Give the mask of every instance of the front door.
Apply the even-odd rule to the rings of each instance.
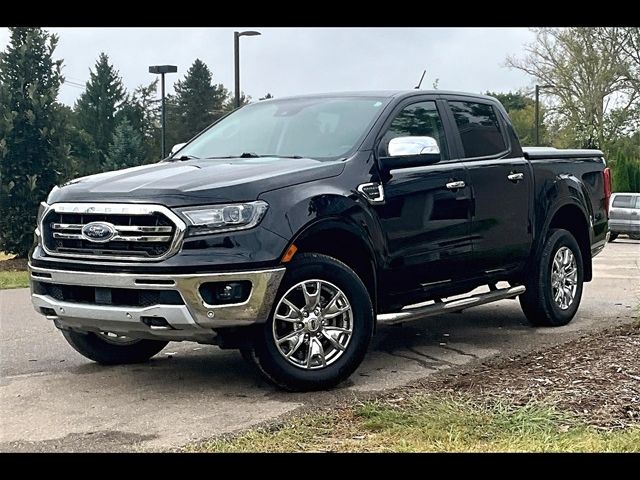
[[[386,126],[378,150],[380,156],[388,156],[387,150],[390,139],[401,136],[428,136],[436,139],[443,159],[435,164],[409,168],[391,169],[389,177],[383,183],[385,204],[376,206],[387,247],[387,263],[382,280],[395,292],[421,292],[450,283],[464,274],[465,263],[472,249],[469,233],[470,225],[470,191],[467,185],[467,172],[462,162],[450,156],[441,113],[444,104],[439,105],[435,100],[422,97],[419,101],[413,98],[400,105]]]
[[[473,200],[471,231],[473,242],[473,255],[469,267],[469,275],[502,274],[522,267],[528,258],[532,242],[530,215],[530,198],[533,181],[529,163],[521,155],[512,153],[507,129],[493,103],[450,99],[448,103],[459,133],[459,142],[468,172]]]

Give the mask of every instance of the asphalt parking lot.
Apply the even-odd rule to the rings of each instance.
[[[72,350],[52,323],[33,311],[27,289],[0,290],[0,451],[120,451],[173,449],[190,442],[267,422],[298,408],[371,391],[381,391],[433,373],[492,356],[510,354],[564,341],[588,331],[633,321],[639,315],[636,307],[640,301],[640,242],[619,238],[594,260],[594,281],[586,285],[578,315],[569,326],[554,329],[530,328],[516,301],[510,300],[470,309],[462,313],[429,318],[399,327],[380,327],[365,362],[347,382],[331,392],[296,394],[281,393],[255,375],[236,352],[190,343],[171,343],[149,363],[129,366],[103,367],[89,361]]]

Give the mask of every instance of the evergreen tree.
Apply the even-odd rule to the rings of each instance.
[[[109,58],[105,53],[101,53],[96,63],[94,71],[90,71],[90,78],[87,82],[85,89],[76,102],[75,106],[76,120],[76,125],[79,130],[78,135],[79,144],[75,145],[77,154],[84,162],[82,174],[88,174],[104,170],[104,164],[109,147],[120,119],[120,113],[126,98],[126,92],[118,72],[109,62]],[[88,135],[83,135],[83,130]]]
[[[59,38],[39,28],[16,27],[10,29],[10,40],[6,50],[0,55],[0,250],[25,256],[32,244],[34,227],[39,203],[44,200],[49,192],[58,182],[66,167],[68,148],[64,143],[65,118],[56,100],[62,80],[61,71],[62,60],[53,60],[53,54]]]
[[[169,98],[167,109],[168,113],[167,137],[168,150],[173,144],[187,141],[225,114],[225,101],[229,95],[227,89],[221,84],[213,84],[211,71],[200,59],[196,59],[185,75],[184,79],[175,83],[175,94]]]
[[[155,161],[159,159],[161,155],[160,149],[161,115],[161,110],[160,100],[156,98],[157,93],[158,79],[146,86],[141,85],[136,88],[133,93],[127,99],[122,109],[121,116],[129,121],[134,131],[138,133],[142,138],[145,152],[144,159],[147,162]]]
[[[232,94],[227,100],[224,105],[225,112],[230,112],[236,109],[235,102],[235,98]],[[245,96],[244,92],[240,92],[240,104],[238,108],[250,103],[252,99],[251,96]]]
[[[104,166],[104,170],[116,170],[136,166],[144,163],[145,151],[142,137],[125,117],[116,128],[114,135],[113,141],[110,145],[105,161]]]

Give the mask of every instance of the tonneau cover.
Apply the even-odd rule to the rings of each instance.
[[[594,149],[559,149],[552,147],[521,147],[524,153],[524,157],[528,159],[562,158],[584,158],[603,157],[604,155],[602,151]]]

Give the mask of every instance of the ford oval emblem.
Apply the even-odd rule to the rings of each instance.
[[[113,224],[106,222],[92,222],[83,226],[81,232],[83,238],[91,242],[100,243],[104,243],[110,241],[115,236],[117,232]]]

